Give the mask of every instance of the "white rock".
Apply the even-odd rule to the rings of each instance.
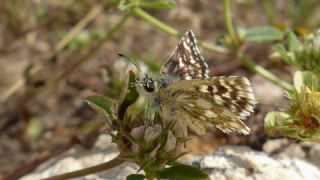
[[[265,153],[251,150],[243,151],[239,151],[237,146],[233,152],[230,146],[226,148],[222,148],[214,154],[204,157],[200,161],[200,168],[209,172],[212,179],[279,179],[285,180],[300,179],[320,179],[320,169],[313,165],[305,161],[293,158],[285,157],[280,158],[276,156],[270,157]]]
[[[77,170],[100,164],[109,161],[118,155],[118,152],[115,144],[111,143],[111,137],[107,135],[101,135],[95,145],[95,147],[90,150],[86,150],[79,147],[75,147],[59,157],[51,160],[37,168],[37,170],[31,174],[25,176],[20,179],[27,180],[42,179],[48,177],[56,175],[63,173]],[[82,179],[126,179],[127,176],[133,173],[136,173],[138,169],[137,165],[130,163],[125,163],[121,165],[107,171],[83,177]]]
[[[263,146],[262,148],[264,152],[269,153],[267,154],[272,154],[276,152],[276,151],[283,150],[283,148],[289,144],[290,143],[288,139],[286,138],[282,138],[280,139],[268,140]]]
[[[304,150],[305,150],[307,155],[306,154],[306,159],[308,159],[308,161],[314,164],[318,167],[320,167],[320,144],[316,142],[302,142],[301,145]]]
[[[284,99],[283,97],[285,97],[284,94],[283,90],[278,86],[265,79],[258,75],[256,75],[252,77],[251,81],[255,95],[257,101],[263,104],[275,104],[275,103],[279,104],[279,100]],[[271,91],[269,90],[272,89]]]
[[[284,156],[283,157],[275,156],[270,157],[269,155],[263,152],[254,151],[247,147],[243,146],[225,146],[216,152],[203,157],[192,155],[187,155],[181,159],[183,162],[200,168],[209,174],[212,179],[224,180],[231,179],[246,179],[271,180],[276,179],[286,180],[305,179],[307,180],[320,179],[320,169],[314,165],[302,160]],[[55,159],[51,160],[39,167],[36,171],[31,174],[27,175],[22,178],[24,180],[39,179],[87,167],[102,163],[110,160],[118,154],[115,145],[111,143],[111,138],[103,134],[91,150],[84,150],[80,148],[75,148]],[[134,173],[137,173],[138,168],[135,164],[126,163],[107,171],[80,178],[83,179],[126,179],[127,175]]]
[[[289,146],[284,149],[283,150],[283,151],[279,153],[279,156],[283,156],[292,157],[300,159],[305,159],[306,155],[306,154],[302,148],[299,144],[290,144]]]

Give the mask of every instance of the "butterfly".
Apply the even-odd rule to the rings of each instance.
[[[137,78],[136,85],[139,93],[147,97],[150,107],[155,109],[164,122],[176,121],[177,126],[176,131],[180,132],[181,136],[186,136],[188,127],[198,135],[204,135],[209,128],[216,127],[225,133],[229,133],[234,131],[246,135],[250,133],[250,128],[245,125],[242,121],[252,113],[256,103],[252,88],[248,79],[240,76],[223,76],[209,77],[209,72],[208,65],[198,50],[196,39],[193,32],[189,29],[182,37],[175,50],[169,59],[162,67],[159,75],[155,76],[143,74]]]

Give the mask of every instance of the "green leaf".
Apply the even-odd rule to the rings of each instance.
[[[314,91],[318,91],[318,81],[317,76],[313,73],[309,71],[305,71],[301,72],[302,71],[297,71],[294,75],[294,83],[295,89],[299,92],[301,91],[301,87],[305,86],[309,88],[310,90]]]
[[[119,10],[124,12],[128,12],[133,6],[134,8],[134,4],[129,2],[126,0],[119,0],[118,5]]]
[[[297,50],[299,48],[300,44],[300,42],[295,34],[295,32],[294,34],[291,30],[288,35],[289,51],[293,52]]]
[[[276,128],[280,130],[282,134],[288,136],[292,136],[290,137],[296,136],[297,133],[297,129],[295,128],[290,128],[287,126],[280,126],[282,127],[277,128],[279,127]]]
[[[145,178],[146,177],[142,174],[132,174],[128,176],[127,175],[127,180],[144,180]]]
[[[276,28],[271,26],[263,26],[261,27],[255,27],[247,29],[247,30],[245,33],[244,40],[247,42],[263,42],[279,40],[283,39],[284,35],[283,32],[282,32]]]
[[[118,118],[121,120],[123,120],[128,107],[133,104],[135,103],[139,96],[139,94],[137,91],[135,86],[132,85],[136,82],[134,73],[130,71],[128,76],[125,82],[125,84],[122,90],[122,92],[120,96],[120,105],[118,111]]]
[[[116,107],[116,102],[113,100],[109,98],[102,96],[96,95],[94,96],[90,96],[85,99],[85,102],[88,103],[89,106],[95,110],[100,114],[106,117],[111,121],[115,116],[114,115],[116,114],[114,114]]]
[[[289,115],[283,112],[279,112],[273,111],[274,112],[269,112],[266,116],[264,120],[264,124],[265,128],[269,131],[271,131],[276,128],[280,128],[278,127],[279,123],[280,121],[280,123],[286,121],[289,117]]]
[[[208,175],[200,170],[200,169],[187,165],[179,164],[180,165],[175,165],[164,169],[158,172],[159,177],[163,179],[180,180],[206,180],[210,179]]]
[[[174,8],[176,5],[175,1],[171,0],[167,0],[165,1],[155,1],[149,2],[151,1],[145,1],[140,3],[140,6],[144,8],[153,8],[157,9],[164,8]]]
[[[288,55],[286,48],[281,44],[277,44],[272,47],[273,51],[277,52],[278,54],[279,52],[280,57],[288,63],[290,63],[291,59]]]
[[[312,135],[308,135],[310,134],[306,135],[301,132],[297,132],[297,136],[300,140],[305,141],[310,141],[312,139]]]
[[[277,112],[269,112],[266,116],[264,120],[264,127],[269,131],[275,128],[276,123],[275,114]]]

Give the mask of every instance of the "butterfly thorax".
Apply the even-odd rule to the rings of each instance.
[[[179,77],[176,77],[167,75],[151,76],[147,74],[144,74],[137,78],[137,83],[136,81],[137,88],[140,94],[142,94],[147,98],[149,103],[151,107],[158,109],[160,108],[161,104],[165,104],[169,101],[167,100],[172,100],[172,96],[174,96],[169,93],[173,93],[166,90],[168,86],[178,81],[179,81]],[[162,98],[164,97],[170,97],[168,98]]]

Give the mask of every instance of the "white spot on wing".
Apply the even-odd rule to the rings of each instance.
[[[203,107],[201,108],[210,109],[213,107],[212,103],[211,103],[208,101],[202,98],[200,98],[196,100],[196,103],[197,105]]]
[[[230,111],[226,109],[225,110],[224,108],[222,113],[226,116],[232,119],[233,119],[237,118],[235,114],[234,114]]]
[[[208,86],[206,85],[202,85],[199,87],[199,91],[204,92],[210,92],[208,90]]]
[[[183,45],[186,50],[190,51],[190,49],[186,42],[187,41],[183,41]]]
[[[182,57],[180,57],[179,60],[179,66],[180,68],[184,67],[184,65]]]
[[[187,75],[185,78],[185,80],[191,80],[193,78],[191,76]]]
[[[186,99],[190,97],[190,95],[182,93],[183,94],[180,94],[177,98],[178,101],[184,99]]]
[[[191,107],[194,107],[195,105],[191,103],[186,104]]]
[[[231,98],[230,93],[228,92],[225,92],[225,93],[221,95],[227,98]]]
[[[218,105],[222,105],[224,101],[222,99],[219,95],[215,95],[213,96],[215,103],[217,103]]]
[[[217,87],[215,86],[210,86],[212,87],[212,91],[213,93],[217,93],[218,91]]]
[[[217,118],[218,116],[216,113],[210,110],[209,110],[205,112],[205,115],[212,118]]]

